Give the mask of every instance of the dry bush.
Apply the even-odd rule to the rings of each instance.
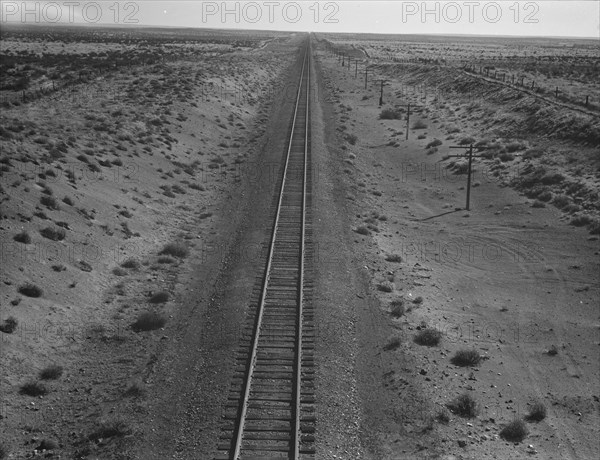
[[[168,292],[164,291],[160,291],[152,295],[148,302],[156,304],[159,303],[164,303],[168,301],[170,296]]]
[[[131,384],[124,393],[124,396],[129,397],[142,397],[146,394],[146,390],[141,382],[136,381]]]
[[[389,108],[385,108],[387,109],[383,109],[379,115],[379,119],[389,119],[387,120],[394,119],[401,119],[402,115],[401,111],[399,111]]]
[[[17,328],[18,322],[16,318],[12,316],[11,316],[4,320],[4,321],[0,326],[0,332],[6,333],[9,334],[13,333],[16,329]]]
[[[48,451],[55,450],[59,448],[59,444],[56,441],[52,439],[44,438],[36,448],[35,450],[38,451]]]
[[[9,453],[10,453],[8,448],[4,443],[0,442],[0,460],[4,460],[7,458],[8,458]]]
[[[481,357],[478,351],[470,349],[464,349],[457,351],[451,359],[451,363],[455,365],[463,367],[470,366],[476,366],[481,362]]]
[[[503,162],[506,162],[511,161],[515,159],[515,155],[511,154],[513,153],[504,152],[500,154],[498,158]]]
[[[412,129],[417,130],[423,129],[427,129],[428,125],[423,121],[422,120],[418,120],[413,124]]]
[[[136,270],[140,268],[140,264],[141,265],[139,261],[133,258],[130,258],[126,260],[121,264],[121,267],[126,268],[132,269]]]
[[[534,208],[545,208],[545,206],[546,206],[544,202],[539,200],[535,200],[532,204],[531,206]]]
[[[451,418],[449,413],[447,409],[443,408],[442,408],[437,412],[436,416],[436,420],[441,423],[445,424],[449,423]]]
[[[589,216],[585,214],[581,214],[575,216],[571,219],[570,224],[577,227],[582,227],[588,225],[592,223],[592,218]]]
[[[389,337],[386,343],[383,348],[387,351],[394,350],[401,346],[401,338],[398,336],[394,335],[394,336]]]
[[[453,163],[454,174],[460,175],[463,174],[467,174],[468,172],[468,166],[469,166],[467,161],[458,161]]]
[[[426,149],[428,149],[442,145],[443,143],[442,141],[436,138],[436,139],[433,140],[426,145]]]
[[[53,241],[61,241],[65,238],[66,234],[65,230],[63,229],[57,229],[50,227],[46,227],[40,230],[40,234],[44,237]]]
[[[379,291],[388,293],[392,292],[394,288],[392,284],[391,283],[386,281],[387,282],[380,283],[376,286]]]
[[[46,395],[48,391],[47,387],[41,383],[36,381],[29,381],[20,386],[20,393],[25,395],[34,397]]]
[[[540,422],[546,418],[546,407],[541,401],[537,401],[529,408],[529,412],[527,415],[527,420],[534,422]]]
[[[544,202],[549,202],[552,200],[553,196],[552,192],[548,190],[545,190],[543,191],[537,195],[537,199]]]
[[[59,205],[57,201],[54,197],[46,195],[45,195],[40,198],[40,203],[45,206],[49,209],[53,210],[57,210],[59,209]]]
[[[385,258],[385,260],[389,262],[398,263],[402,262],[402,258],[401,255],[397,254],[388,254]]]
[[[132,325],[132,329],[136,332],[147,331],[159,329],[163,327],[167,322],[166,318],[162,315],[158,313],[154,312],[143,312],[138,315],[136,321]]]
[[[185,244],[180,242],[172,242],[174,243],[169,243],[163,247],[159,254],[162,255],[168,255],[180,258],[186,258],[189,254],[189,250]]]
[[[507,152],[512,153],[518,151],[523,150],[527,147],[526,146],[523,142],[516,141],[512,141],[514,142],[510,142],[507,144],[505,146]]]
[[[26,283],[18,287],[18,292],[28,297],[37,298],[42,296],[43,294],[43,290],[39,287],[38,286],[31,283]]]
[[[23,231],[17,234],[13,237],[14,241],[21,242],[19,243],[27,244],[31,243],[31,237],[27,231],[23,230]]]
[[[125,276],[129,273],[127,271],[119,267],[115,267],[112,271],[113,274],[117,276]]]
[[[527,420],[534,421],[538,422],[546,418],[547,412],[545,405],[540,401],[536,401],[531,407],[527,416]]]
[[[566,207],[571,201],[569,197],[565,195],[557,195],[553,198],[552,202],[557,208],[562,209]]]
[[[468,393],[463,393],[452,400],[446,404],[446,407],[456,414],[463,417],[472,418],[476,416],[478,412],[478,404],[476,400]]]
[[[88,436],[89,439],[93,441],[115,437],[122,437],[127,435],[131,433],[131,429],[127,423],[121,420],[116,419],[116,420],[103,421],[97,429]]]
[[[427,346],[437,346],[441,340],[442,336],[442,332],[436,329],[432,328],[425,328],[417,333],[414,338],[414,342],[420,345]]]
[[[521,442],[528,434],[528,429],[525,422],[521,419],[516,419],[511,422],[503,427],[503,428],[500,432],[500,436],[504,439],[511,442]]]
[[[157,260],[158,263],[161,264],[171,264],[176,262],[176,259],[173,258],[169,256],[160,256]]]
[[[528,150],[522,155],[523,159],[527,159],[540,158],[544,154],[543,150],[542,150],[538,148],[533,148]]]
[[[63,373],[63,367],[59,365],[53,364],[46,367],[40,371],[39,377],[44,380],[55,380],[61,377]]]
[[[348,143],[352,145],[355,145],[358,139],[359,138],[355,135],[349,133],[345,135],[345,138]]]
[[[397,318],[402,317],[405,313],[404,299],[398,299],[391,302],[391,308],[390,312],[393,317]]]

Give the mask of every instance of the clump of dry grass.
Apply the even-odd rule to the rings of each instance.
[[[19,242],[25,244],[30,244],[32,240],[31,237],[27,231],[24,230],[17,234],[13,237],[14,241]]]
[[[511,442],[521,442],[528,434],[528,429],[526,423],[521,419],[516,419],[504,426],[500,432],[500,436],[504,439]]]
[[[40,382],[34,381],[33,380],[25,383],[20,387],[20,393],[25,395],[34,397],[46,395],[48,392],[48,388]]]
[[[164,303],[168,301],[170,296],[168,292],[164,291],[160,291],[156,293],[155,293],[150,297],[149,302],[152,303]]]
[[[135,259],[131,258],[130,258],[126,260],[121,264],[121,267],[126,268],[132,269],[136,270],[140,268],[140,262]]]
[[[8,448],[4,443],[0,442],[0,460],[2,460],[7,459],[10,452]]]
[[[397,299],[391,302],[391,310],[390,312],[393,317],[398,318],[402,317],[405,314],[406,310],[404,304],[404,300],[402,299]]]
[[[388,254],[385,258],[385,260],[389,262],[398,263],[402,262],[402,256],[398,254]]]
[[[379,283],[377,286],[377,288],[379,291],[388,293],[393,292],[394,287],[393,286],[391,283],[386,281],[386,282]]]
[[[57,210],[59,209],[59,205],[57,201],[54,197],[46,195],[45,195],[40,198],[40,203],[45,206],[49,209],[53,210]]]
[[[476,366],[481,362],[481,357],[478,351],[471,349],[463,349],[458,351],[457,351],[451,359],[452,364],[463,367],[472,366]]]
[[[118,419],[101,422],[98,428],[87,437],[93,441],[115,437],[122,437],[131,433],[131,429],[127,423]]]
[[[168,255],[180,258],[186,258],[189,254],[189,250],[185,244],[180,242],[173,242],[165,245],[159,253],[161,255]]]
[[[146,391],[142,383],[138,381],[135,381],[128,387],[124,393],[124,396],[129,397],[143,397],[146,393]]]
[[[436,420],[441,423],[445,424],[449,423],[451,418],[449,413],[447,409],[443,408],[442,408],[437,412],[436,416]]]
[[[143,312],[138,315],[136,321],[132,325],[132,329],[136,332],[148,331],[162,328],[166,323],[167,321],[165,317],[159,313],[153,312]]]
[[[383,348],[387,351],[394,350],[401,346],[401,339],[398,335],[394,335],[390,337],[389,337],[386,343]]]
[[[65,239],[66,234],[65,230],[61,228],[59,229],[54,228],[50,227],[46,227],[40,230],[40,234],[44,237],[53,241],[61,241]]]
[[[442,332],[436,329],[432,328],[425,328],[417,333],[414,339],[415,343],[425,346],[434,346],[438,345],[441,340],[442,336]]]
[[[28,297],[37,298],[42,296],[43,294],[43,290],[39,287],[38,286],[31,283],[26,283],[18,287],[18,292]]]
[[[127,271],[119,267],[115,267],[112,271],[113,274],[117,276],[125,276],[129,273]]]
[[[468,393],[463,393],[447,403],[446,406],[454,413],[460,416],[468,418],[472,418],[476,416],[478,412],[478,404],[476,400]]]
[[[61,377],[63,373],[63,367],[59,365],[53,364],[46,367],[40,371],[39,377],[44,380],[55,380]]]
[[[37,446],[36,451],[48,451],[55,450],[59,448],[59,444],[55,440],[46,438],[41,441],[39,445]]]
[[[381,111],[379,115],[379,119],[401,119],[402,115],[401,111],[395,110],[390,108],[386,108]]]
[[[13,333],[16,329],[18,324],[18,320],[15,317],[11,316],[4,320],[4,321],[0,326],[0,332],[1,332],[9,334]]]
[[[538,422],[546,418],[547,412],[546,408],[541,401],[536,401],[530,408],[529,412],[527,416],[527,420],[534,421]]]

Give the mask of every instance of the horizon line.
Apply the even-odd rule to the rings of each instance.
[[[534,39],[537,38],[556,39],[583,40],[597,40],[600,44],[600,38],[591,36],[555,35],[527,35],[493,34],[488,35],[482,34],[468,34],[438,33],[434,32],[422,33],[378,32],[333,31],[317,31],[295,30],[269,29],[247,29],[228,27],[217,28],[213,27],[164,25],[152,24],[125,24],[95,23],[93,24],[81,22],[59,23],[29,23],[6,21],[0,24],[0,32],[3,26],[54,27],[58,28],[62,27],[101,28],[136,29],[151,28],[185,30],[205,30],[226,31],[249,32],[271,32],[286,33],[290,34],[295,33],[326,34],[330,35],[341,34],[364,35],[384,36],[388,35],[403,36],[429,36],[452,37],[508,38]]]

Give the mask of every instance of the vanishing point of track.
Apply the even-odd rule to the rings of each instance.
[[[310,259],[310,218],[310,99],[310,43],[304,51],[289,140],[278,197],[275,206],[275,216],[267,251],[265,270],[250,309],[236,360],[236,366],[225,412],[225,420],[217,455],[218,459],[306,459],[314,457],[314,385],[313,350],[314,326],[312,308],[307,300],[310,283],[305,277],[305,261]]]

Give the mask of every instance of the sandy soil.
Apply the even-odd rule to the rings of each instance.
[[[337,108],[337,129],[358,136],[355,146],[348,143],[331,151],[343,169],[354,229],[366,226],[368,235],[354,234],[355,252],[364,254],[363,269],[370,279],[373,301],[364,303],[375,319],[358,324],[358,337],[364,337],[359,347],[365,355],[377,336],[381,360],[364,363],[356,372],[374,376],[375,383],[363,386],[362,396],[367,417],[362,425],[376,439],[371,458],[410,458],[435,456],[440,453],[461,458],[594,458],[598,453],[599,379],[598,237],[561,222],[557,209],[531,207],[531,201],[506,186],[506,182],[483,173],[485,162],[476,163],[478,186],[472,190],[471,213],[464,210],[466,176],[448,171],[440,161],[445,154],[452,154],[445,139],[438,152],[427,155],[425,146],[435,138],[446,139],[447,133],[428,120],[438,115],[432,106],[412,119],[425,121],[427,129],[410,131],[410,140],[404,141],[405,120],[379,120],[378,84],[371,84],[369,91],[332,57],[322,53],[321,58],[331,97]],[[533,401],[542,401],[548,413],[544,421],[528,423],[529,436],[521,443],[506,442],[498,436],[501,428],[515,417],[526,416]],[[480,409],[478,416],[470,419],[447,413],[450,420],[442,424],[438,416],[448,401],[466,391],[475,397]],[[475,349],[484,358],[479,366],[462,368],[449,362],[457,349]],[[418,103],[419,95],[399,97],[401,80],[395,79],[386,88],[385,108],[395,104]],[[420,346],[412,341],[416,333],[427,326],[442,332],[439,347]],[[395,393],[402,398],[414,391],[424,405],[396,405]],[[392,300],[403,299],[406,313],[397,319],[390,314]],[[372,403],[373,387],[389,401],[387,407]],[[388,336],[400,338],[400,345],[385,351]],[[422,442],[423,433],[436,438],[441,444]],[[385,260],[391,254],[401,256],[400,263]],[[460,107],[461,100],[448,103]],[[556,346],[557,354],[547,353]],[[392,414],[399,418],[395,427]],[[489,135],[483,130],[477,136]]]
[[[1,333],[2,444],[12,458],[30,458],[48,448],[47,456],[65,458],[126,458],[125,448],[135,439],[144,439],[149,415],[160,403],[172,374],[162,374],[187,334],[210,329],[203,316],[195,323],[189,319],[204,313],[242,212],[261,166],[256,163],[258,153],[272,141],[264,135],[271,102],[280,89],[297,44],[274,44],[257,50],[232,52],[196,63],[187,61],[121,71],[82,87],[74,93],[56,93],[23,106],[9,108],[2,111],[2,282],[0,319],[16,318],[19,326],[11,333]],[[167,323],[158,330],[137,333],[130,325],[145,311],[155,312]],[[158,254],[166,243],[178,243],[191,252],[172,256]],[[45,386],[45,395],[24,395],[23,384],[29,381]],[[46,380],[38,375],[51,363],[60,367],[62,375]],[[65,231],[64,239],[50,240],[40,233],[46,227]],[[38,298],[19,293],[28,281],[42,290]],[[21,231],[30,236],[26,243],[13,240]],[[179,368],[176,375],[186,376],[186,370]],[[40,202],[45,195],[56,200]],[[166,385],[156,389],[156,381]]]
[[[1,319],[17,318],[17,330],[1,334],[2,440],[13,459],[47,455],[51,458],[210,458],[215,453],[236,348],[247,304],[261,272],[273,194],[291,117],[291,99],[280,95],[293,86],[301,35],[270,41],[252,51],[236,51],[201,62],[120,71],[80,97],[52,97],[2,112],[2,252]],[[469,101],[447,97],[444,106],[428,105],[413,117],[427,124],[404,140],[404,120],[379,120],[378,84],[371,83],[368,90],[322,48],[315,52],[312,124],[314,284],[312,294],[317,320],[316,352],[317,457],[326,459],[505,458],[593,458],[599,453],[600,391],[600,318],[598,310],[598,237],[568,224],[570,217],[553,207],[532,207],[536,201],[510,188],[510,173],[536,159],[518,159],[493,175],[494,162],[477,159],[470,213],[464,210],[465,176],[448,167],[451,142],[449,118]],[[502,426],[527,413],[535,401],[543,403],[548,415],[540,422],[525,422],[530,434],[521,442],[508,442],[499,437]],[[386,85],[385,107],[419,101],[420,94],[406,94],[400,75]],[[478,403],[478,415],[467,419],[450,411],[445,404],[467,391]],[[161,329],[136,333],[130,325],[144,311],[158,312],[167,322]],[[473,116],[459,118],[463,135],[492,139],[498,136]],[[482,359],[478,366],[460,367],[450,363],[455,351],[473,349]],[[201,91],[221,86],[241,87],[255,98],[230,100],[217,90],[207,96]],[[416,344],[413,337],[429,327],[440,332],[440,344],[430,347]],[[190,250],[186,258],[158,254],[168,242],[178,242]],[[30,380],[45,384],[49,393],[34,397],[22,393],[22,384]],[[41,380],[38,373],[52,362],[63,368],[57,380]],[[65,229],[65,239],[51,242],[39,232],[47,226]],[[39,298],[17,292],[28,281],[44,289]],[[592,157],[591,149],[576,145],[580,160]],[[569,146],[553,139],[555,159]],[[32,239],[28,244],[12,239],[24,229]],[[588,195],[578,202],[583,210],[595,209]],[[405,311],[393,315],[392,301],[401,301]],[[541,145],[548,140],[531,135],[527,145]],[[443,140],[435,152],[425,147],[435,138]],[[598,185],[592,175],[585,178],[592,192]],[[166,296],[159,304],[152,296],[164,290]],[[43,195],[57,198],[58,210],[50,203]]]

